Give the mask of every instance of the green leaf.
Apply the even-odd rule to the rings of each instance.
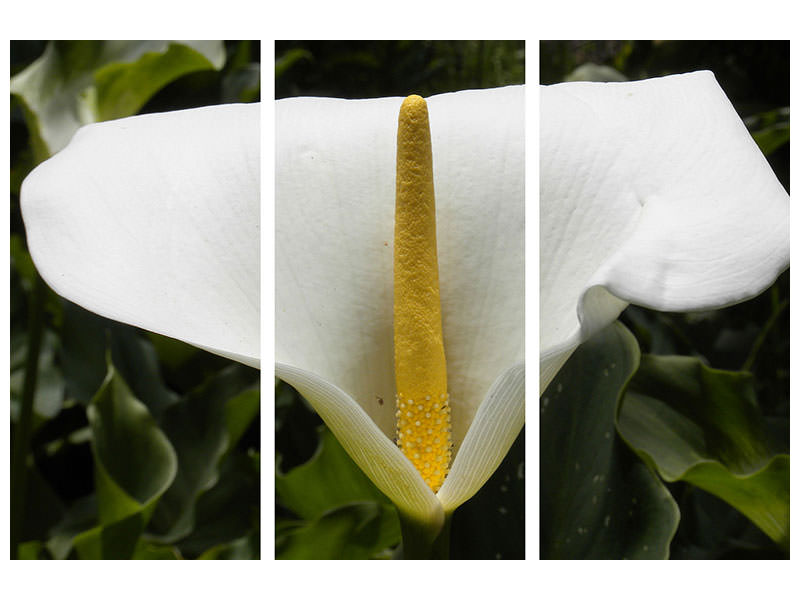
[[[161,362],[171,369],[177,369],[187,362],[190,358],[200,351],[199,349],[179,340],[160,335],[152,332],[147,332],[147,336],[155,349]]]
[[[327,427],[323,425],[318,427],[319,444],[315,453],[310,460],[284,474],[277,468],[275,485],[280,504],[299,516],[301,520],[278,519],[276,523],[276,559],[335,559],[342,558],[361,559],[372,558],[399,544],[401,537],[400,524],[396,510],[389,500],[379,491],[350,458]]]
[[[777,123],[751,133],[753,137],[765,156],[768,156],[785,144],[789,142],[790,138],[790,129],[788,121],[787,123]]]
[[[375,502],[358,502],[338,507],[307,523],[288,523],[276,524],[276,559],[365,559],[372,558],[389,547],[398,543],[400,539],[400,529],[396,511],[393,506]]]
[[[211,548],[198,557],[198,559],[205,560],[217,559],[232,560],[251,560],[259,558],[259,541],[256,531],[246,536],[225,544],[221,544]]]
[[[24,111],[36,160],[40,162],[64,147],[80,126],[97,121],[118,118],[134,114],[163,86],[184,74],[203,69],[220,69],[224,62],[224,48],[221,42],[114,41],[61,41],[49,43],[42,56],[11,79],[11,93],[17,96]]]
[[[157,355],[149,339],[133,327],[101,317],[65,300],[63,304],[62,351],[60,356],[68,393],[83,404],[88,403],[106,378],[106,353],[110,348],[113,362],[120,374],[131,388],[135,396],[143,401],[153,415],[158,416],[165,408],[178,400],[178,396],[165,385],[161,373]]]
[[[260,479],[256,462],[253,457],[242,453],[233,453],[223,460],[220,466],[218,483],[200,495],[195,507],[195,527],[189,535],[177,543],[182,555],[187,558],[196,558],[208,550],[216,546],[229,544],[258,530],[259,524],[259,501]]]
[[[773,110],[767,111],[748,117],[744,121],[750,130],[751,134],[765,156],[768,156],[778,149],[790,140],[790,107],[782,107]]]
[[[227,453],[235,448],[239,441],[258,415],[260,410],[260,390],[256,389],[249,389],[235,396],[228,401],[225,406],[225,420],[228,436],[228,442]]]
[[[767,429],[756,402],[752,376],[748,373],[719,371],[706,367],[697,358],[645,356],[625,395],[618,416],[619,433],[635,451],[667,481],[686,481],[724,500],[741,512],[782,547],[789,548],[789,455],[774,452],[767,434]]]
[[[97,113],[99,121],[110,120],[132,115],[140,109],[152,95],[172,81],[187,73],[210,69],[220,70],[224,63],[225,53],[221,42],[184,42],[182,43],[170,43],[165,50],[159,49],[142,53],[135,62],[125,63],[115,62],[104,66],[95,71],[94,78],[97,101]]]
[[[177,469],[177,457],[168,440],[158,427],[144,404],[137,400],[113,366],[109,364],[108,374],[103,384],[87,409],[87,414],[93,437],[92,448],[95,461],[95,473],[99,526],[81,534],[75,539],[75,545],[81,558],[130,558],[133,554],[141,534],[158,500],[174,479]]]
[[[314,520],[330,510],[346,504],[363,501],[376,501],[391,505],[390,501],[379,491],[350,458],[327,427],[321,425],[318,429],[319,443],[316,453],[309,461],[284,474],[277,470],[275,485],[277,495],[283,505],[305,520]]]
[[[91,528],[97,521],[97,509],[96,494],[91,494],[75,501],[69,508],[59,523],[50,530],[50,537],[46,543],[48,550],[55,559],[66,559],[72,550],[75,538],[81,533]]]
[[[143,540],[140,540],[133,554],[132,558],[136,560],[177,560],[182,558],[174,546],[163,546],[150,543]]]
[[[41,554],[44,548],[42,542],[37,540],[21,543],[19,547],[18,558],[21,560],[37,560],[41,558]]]
[[[275,60],[275,77],[277,79],[284,75],[292,66],[302,60],[313,60],[313,56],[310,51],[302,48],[295,48],[287,51]]]
[[[622,324],[614,323],[580,346],[552,382],[540,399],[540,484],[541,558],[569,559],[668,558],[670,543],[678,526],[679,514],[676,504],[662,483],[615,435],[615,416],[619,397],[624,387],[639,365],[639,350],[635,339]]]
[[[21,235],[17,234],[11,234],[10,241],[10,254],[12,267],[16,269],[19,274],[26,292],[30,292],[37,274],[35,267]]]
[[[169,439],[177,454],[178,469],[172,484],[162,497],[153,515],[149,529],[163,542],[172,542],[190,533],[194,526],[194,505],[199,495],[213,486],[218,480],[218,463],[231,444],[227,418],[229,402],[240,402],[241,394],[248,394],[258,409],[258,390],[249,389],[255,384],[253,370],[239,365],[231,365],[205,384],[165,410],[160,420],[161,427]],[[255,413],[249,412],[250,420],[242,423],[244,427],[248,426]]]

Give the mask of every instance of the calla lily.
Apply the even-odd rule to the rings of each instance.
[[[751,298],[767,287],[788,266],[789,201],[786,193],[711,72],[706,71],[626,83],[568,83],[541,87],[540,202],[540,389],[542,393],[578,344],[616,319],[629,302],[662,311],[688,311],[724,307]]]
[[[303,393],[364,473],[393,501],[402,514],[436,532],[448,514],[476,493],[500,463],[524,424],[524,256],[524,91],[521,86],[438,95],[427,99],[433,159],[441,314],[452,430],[453,461],[441,487],[435,492],[396,444],[396,393],[393,352],[393,252],[395,244],[395,182],[398,147],[398,114],[403,98],[347,100],[320,98],[295,98],[276,102],[276,375]]]
[[[259,104],[214,106],[175,112],[143,115],[81,127],[66,148],[34,169],[22,184],[21,205],[30,253],[42,277],[56,293],[98,314],[169,336],[255,367],[259,366],[259,213],[260,207]]]

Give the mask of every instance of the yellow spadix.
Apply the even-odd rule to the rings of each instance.
[[[446,366],[442,332],[436,236],[436,222],[430,130],[426,101],[419,96],[413,95],[405,99],[401,107],[398,122],[394,256],[394,353],[397,409],[396,413],[397,443],[434,492],[440,488],[448,471],[451,455],[450,420]]]

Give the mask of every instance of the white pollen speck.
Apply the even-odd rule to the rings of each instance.
[[[433,433],[433,430],[429,428],[429,429],[426,430],[427,434],[429,434],[429,435]]]
[[[426,395],[425,398],[425,400],[430,400],[431,398],[431,396],[430,395]]]
[[[431,416],[432,415],[428,412],[426,412],[425,415],[426,418],[430,418]]]
[[[415,453],[414,456],[415,459],[419,459],[420,458],[420,454],[419,453]]]
[[[419,427],[421,426],[421,422],[420,421],[416,421],[415,424],[415,426]]]
[[[412,413],[410,411],[406,413],[407,418],[408,417],[412,417]]]
[[[434,441],[435,444],[439,444],[440,442],[440,438],[435,438]]]
[[[413,405],[414,403],[413,399],[409,399],[408,402],[409,405]]]

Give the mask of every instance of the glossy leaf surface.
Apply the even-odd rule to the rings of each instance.
[[[637,453],[667,481],[682,480],[697,486],[728,502],[748,517],[778,544],[788,548],[789,532],[789,455],[775,452],[757,404],[751,375],[747,373],[718,371],[707,367],[696,358],[645,356],[624,397],[618,419],[620,433]]]
[[[663,559],[669,556],[669,545],[678,525],[679,516],[676,504],[663,484],[630,450],[615,433],[615,416],[620,393],[639,364],[639,349],[634,337],[620,324],[614,323],[578,348],[540,399],[540,436],[541,558],[604,559],[617,558]]]

